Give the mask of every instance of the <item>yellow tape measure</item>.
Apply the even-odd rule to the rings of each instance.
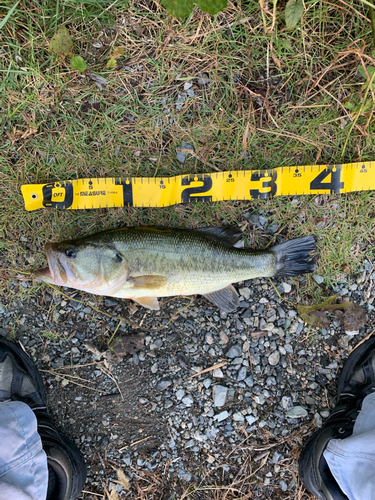
[[[180,175],[173,177],[90,178],[39,184],[23,185],[21,189],[24,199],[26,210],[30,211],[42,208],[75,209],[92,209],[129,206],[138,207],[163,207],[181,203],[206,202],[228,200],[240,200],[267,199],[273,196],[340,193],[371,190],[375,190],[375,162],[330,165],[317,165],[293,167],[280,167],[268,170],[232,171],[213,173]]]

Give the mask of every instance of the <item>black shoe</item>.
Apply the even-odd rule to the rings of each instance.
[[[86,479],[86,466],[82,455],[76,446],[63,433],[59,432],[51,422],[46,405],[46,397],[42,379],[34,363],[20,347],[4,339],[0,339],[0,403],[6,401],[20,401],[25,403],[34,411],[38,425],[38,432],[42,441],[43,448],[47,456],[49,476],[49,482],[47,500],[73,500],[81,493]]]
[[[299,460],[299,471],[302,482],[307,490],[321,500],[348,500],[348,498],[342,491],[331,473],[323,453],[331,439],[342,439],[352,435],[355,421],[361,409],[364,398],[375,391],[375,337],[369,339],[353,351],[345,364],[340,377],[338,385],[337,403],[329,417],[320,430],[314,433],[302,451]]]

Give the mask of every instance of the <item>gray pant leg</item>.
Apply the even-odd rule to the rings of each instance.
[[[367,396],[363,402],[362,408],[354,424],[353,434],[347,438],[343,439],[334,439],[330,440],[326,449],[323,454],[334,477],[341,489],[347,496],[351,500],[375,500],[375,393]]]
[[[48,477],[47,457],[42,447],[41,439],[37,431],[37,420],[29,406],[22,402],[12,401],[10,402],[0,402],[0,500],[45,500],[47,495]]]

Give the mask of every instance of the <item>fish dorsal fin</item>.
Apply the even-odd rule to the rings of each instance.
[[[159,304],[157,297],[139,297],[131,299],[138,303],[142,306],[149,309],[154,310],[158,310],[160,309]]]
[[[212,239],[219,240],[220,242],[228,244],[230,246],[237,246],[243,236],[243,232],[238,225],[234,225],[230,226],[206,227],[196,229],[194,230],[207,235]]]
[[[149,289],[156,289],[160,288],[166,284],[167,280],[165,276],[155,275],[141,275],[143,276],[132,277],[128,278],[127,282],[133,283],[133,289],[138,289],[142,288]]]
[[[239,297],[236,291],[232,285],[231,285],[211,293],[202,295],[206,298],[219,308],[222,312],[231,312],[238,308],[239,304]]]

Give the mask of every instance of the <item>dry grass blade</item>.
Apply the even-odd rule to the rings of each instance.
[[[116,471],[118,479],[125,490],[129,490],[129,481],[122,469],[117,469]]]

